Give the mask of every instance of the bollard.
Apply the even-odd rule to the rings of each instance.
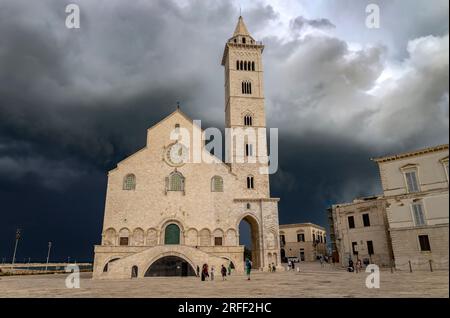
[[[433,260],[429,260],[430,272],[433,272],[432,261]]]
[[[410,259],[408,262],[409,264],[410,273],[412,273],[412,267]]]

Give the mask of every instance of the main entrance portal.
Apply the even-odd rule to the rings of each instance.
[[[185,260],[179,257],[173,256],[167,256],[158,260],[151,265],[145,273],[145,277],[179,277],[196,276],[195,272],[191,265]]]
[[[246,235],[250,239],[248,252],[249,254],[248,256],[246,251],[243,256],[244,260],[248,257],[252,261],[253,265],[253,269],[257,269],[262,266],[261,261],[260,249],[259,228],[257,221],[251,216],[245,216],[241,221],[239,225],[239,232],[240,230],[239,237],[240,245],[248,245],[244,242],[244,238]],[[248,233],[242,233],[242,230],[246,231]]]

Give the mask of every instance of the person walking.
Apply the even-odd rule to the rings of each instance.
[[[359,273],[362,269],[362,264],[360,259],[358,259],[356,263],[356,273]]]
[[[201,276],[201,280],[204,281],[209,277],[208,269],[208,265],[206,264],[204,264],[202,268]]]
[[[211,266],[210,276],[210,280],[213,281],[214,279],[215,267],[213,266]]]
[[[274,263],[272,263],[272,272],[276,272],[276,267]]]
[[[252,266],[252,262],[247,258],[245,262],[246,272],[247,276],[247,280],[251,280],[250,276],[251,274]]]
[[[222,263],[221,272],[223,281],[227,280],[226,279],[227,274],[227,270],[223,264]]]
[[[228,265],[228,276],[231,276],[231,269],[232,271],[231,265],[231,261]]]

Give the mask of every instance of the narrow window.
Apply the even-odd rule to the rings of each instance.
[[[253,144],[246,144],[245,147],[245,155],[248,157],[253,156],[252,145]]]
[[[252,71],[255,71],[255,62],[252,62]]]
[[[421,235],[417,238],[419,238],[420,247],[421,251],[431,251],[431,248],[428,235]]]
[[[374,252],[373,241],[367,241],[367,247],[369,256],[370,255],[374,255]]]
[[[254,177],[252,176],[248,176],[247,179],[247,188],[250,189],[254,189]]]
[[[240,64],[238,60],[237,63],[236,69],[239,70],[240,70]]]
[[[245,44],[246,44],[246,39],[244,36],[242,39],[242,43]]]
[[[240,70],[243,70],[243,61],[240,61]]]
[[[316,237],[314,233],[312,234],[313,242],[316,242]]]
[[[280,241],[281,245],[285,245],[286,242],[285,235],[280,235]]]
[[[350,229],[354,229],[355,227],[354,216],[349,216],[348,219],[348,224]]]
[[[363,219],[363,223],[364,227],[370,227],[370,219],[369,214],[364,214],[362,215]]]
[[[246,94],[245,87],[245,82],[242,82],[242,94]]]
[[[357,246],[357,242],[352,242],[352,249],[353,255],[358,255]]]
[[[248,69],[248,65],[246,60],[244,63],[244,70],[247,71]]]
[[[414,220],[416,226],[421,226],[425,225],[425,218],[424,214],[423,207],[422,203],[418,202],[412,205],[413,210]]]
[[[419,188],[418,184],[417,175],[416,171],[408,171],[410,172],[406,172],[405,175],[407,183],[408,192],[410,193],[419,192]]]

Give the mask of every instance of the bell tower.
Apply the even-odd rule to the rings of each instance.
[[[241,181],[246,197],[270,197],[269,182],[268,175],[260,173],[260,168],[268,167],[260,159],[267,158],[267,147],[265,133],[263,138],[258,137],[258,133],[263,132],[260,128],[265,128],[266,124],[264,100],[263,72],[262,55],[264,47],[261,43],[256,41],[250,34],[241,15],[239,19],[233,35],[226,43],[222,61],[225,71],[225,127],[230,128],[234,131],[243,130],[251,134],[256,132],[257,140],[253,140],[246,135],[243,143],[236,143],[227,150],[227,160],[230,164],[233,171]]]

